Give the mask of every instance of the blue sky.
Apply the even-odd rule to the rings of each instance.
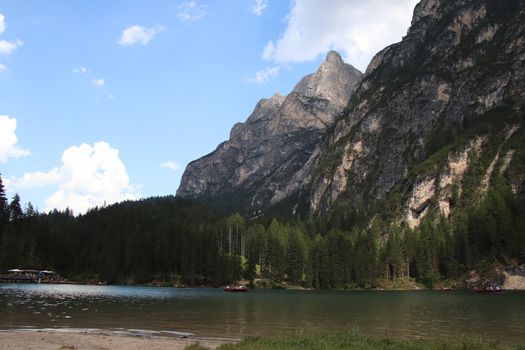
[[[187,163],[214,150],[217,145],[227,139],[233,123],[245,121],[260,98],[268,98],[276,92],[286,95],[304,75],[314,72],[330,49],[338,50],[346,61],[363,70],[378,50],[401,39],[408,27],[416,0],[400,0],[392,4],[390,0],[294,0],[149,1],[105,0],[75,1],[3,0],[0,4],[0,171],[10,197],[17,191],[25,203],[30,201],[42,211],[68,207],[80,214],[93,205],[158,195],[174,194]]]

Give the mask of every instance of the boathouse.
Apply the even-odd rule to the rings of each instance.
[[[55,283],[60,280],[58,275],[56,272],[47,270],[21,269],[15,269],[7,270],[7,274],[0,275],[0,282],[13,283]]]

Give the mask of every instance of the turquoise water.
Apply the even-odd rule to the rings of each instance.
[[[409,338],[435,338],[472,336],[514,345],[525,341],[525,292],[507,292],[499,294],[483,294],[471,292],[393,291],[309,291],[257,290],[246,293],[226,293],[219,289],[186,289],[147,287],[2,284],[0,288],[0,329],[77,328],[120,331],[148,331],[188,332],[200,336],[239,338],[250,335],[274,335],[290,333],[300,328],[337,332],[356,328],[366,335],[387,335]]]

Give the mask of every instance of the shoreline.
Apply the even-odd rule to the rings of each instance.
[[[224,344],[238,343],[240,339],[209,337],[195,337],[191,333],[169,332],[160,332],[140,330],[123,330],[83,329],[68,328],[56,329],[47,328],[43,329],[12,329],[0,330],[0,349],[17,349],[28,350],[37,348],[43,350],[72,349],[102,349],[111,350],[123,349],[140,350],[144,349],[153,350],[162,350],[166,349],[181,350],[194,344],[198,344],[206,348],[215,349]]]
[[[250,288],[251,291],[267,291],[271,290],[294,291],[301,291],[305,292],[316,291],[470,291],[474,292],[485,288],[467,287],[463,286],[459,287],[440,287],[430,288],[422,286],[419,286],[415,288],[408,288],[404,287],[394,288],[377,287],[371,288],[336,288],[324,289],[306,288],[294,286],[281,288],[281,287],[274,288],[270,287],[260,287]],[[69,285],[90,286],[113,287],[143,287],[162,288],[185,289],[215,289],[222,290],[223,287],[204,286],[202,285],[192,286],[145,284],[93,284],[76,282],[74,283],[27,283],[5,282],[0,281],[0,285],[15,285],[19,284],[24,285]],[[498,289],[503,292],[525,292],[525,281],[520,281],[516,283],[508,288],[502,287]]]

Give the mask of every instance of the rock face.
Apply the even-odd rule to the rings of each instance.
[[[313,154],[317,158],[308,160],[310,176],[302,182],[310,185],[309,204],[311,211],[319,213],[328,212],[336,205],[370,207],[371,203],[382,201],[395,191],[401,196],[405,212],[404,219],[413,228],[433,208],[439,208],[447,217],[451,210],[452,187],[461,189],[463,176],[471,161],[479,156],[481,152],[492,152],[493,139],[481,142],[479,136],[466,137],[474,125],[484,120],[501,129],[498,137],[505,134],[505,128],[515,131],[523,128],[523,118],[513,126],[512,116],[523,115],[525,92],[523,88],[525,48],[525,5],[524,1],[424,0],[416,6],[411,27],[403,41],[388,47],[376,55],[368,67],[360,87],[356,90],[345,117],[334,126],[334,130]],[[500,139],[498,147],[509,147],[508,137]],[[505,168],[508,161],[498,163],[498,152],[492,166],[500,164]],[[518,188],[523,181],[522,176],[514,179]],[[488,164],[487,179],[495,172]],[[524,135],[520,132],[509,137],[515,139]],[[507,150],[507,155],[512,158],[513,150]],[[431,143],[440,138],[434,148]],[[509,123],[498,122],[509,118]]]
[[[309,75],[302,79],[288,96],[275,95],[267,100],[261,100],[245,123],[238,123],[232,128],[229,140],[219,145],[215,151],[189,164],[183,175],[177,195],[183,197],[207,199],[222,205],[231,205],[249,215],[256,215],[262,210],[286,197],[289,193],[281,193],[289,181],[304,165],[326,132],[327,128],[343,110],[362,77],[362,73],[351,66],[343,62],[339,54],[333,51],[327,54],[326,60],[314,74]]]
[[[298,206],[306,207],[312,213],[324,215],[338,206],[348,211],[367,209],[397,193],[400,220],[414,228],[431,211],[440,210],[446,217],[453,211],[454,203],[463,193],[463,179],[473,160],[484,167],[485,177],[479,181],[480,195],[486,190],[492,175],[515,170],[516,152],[524,152],[511,147],[524,137],[523,117],[525,106],[525,2],[521,0],[422,0],[415,8],[411,27],[403,40],[384,49],[375,56],[363,76],[350,66],[344,64],[336,53],[329,53],[326,61],[315,74],[305,77],[287,98],[278,95],[260,102],[246,123],[233,126],[230,140],[220,145],[216,151],[190,164],[184,174],[178,195],[196,198],[227,198],[235,210],[249,207],[252,215],[278,204],[291,215]],[[524,188],[525,174],[516,170],[510,181],[516,193]],[[488,122],[493,132],[489,135],[479,126]],[[480,158],[491,159],[485,165]]]

